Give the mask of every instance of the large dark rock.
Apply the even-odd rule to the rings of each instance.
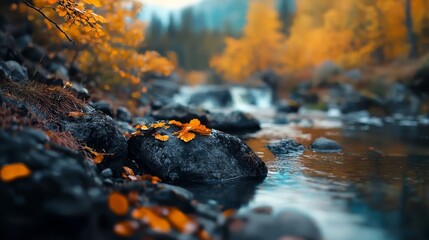
[[[211,120],[208,125],[209,127],[226,132],[231,133],[256,132],[255,131],[261,130],[259,121],[250,114],[239,111],[235,111],[230,113],[211,113]]]
[[[191,108],[178,104],[170,104],[163,107],[159,110],[158,111],[153,113],[151,116],[157,120],[176,120],[182,122],[188,122],[193,119],[199,119],[203,124],[207,124],[208,122],[208,118],[207,116],[208,112],[200,109],[195,109]]]
[[[15,61],[9,60],[11,61],[1,61],[0,64],[0,77],[2,78],[9,79],[15,82],[20,83],[27,83],[29,80],[28,76],[27,69],[23,67],[18,63]]]
[[[195,138],[187,143],[177,138],[173,133],[181,130],[172,124],[168,129],[162,128],[155,129],[151,128],[139,135],[131,137],[128,142],[129,158],[133,160],[146,172],[158,176],[165,181],[170,182],[182,183],[187,182],[210,182],[237,179],[240,178],[262,178],[266,176],[267,172],[267,168],[262,160],[244,143],[238,138],[213,129],[209,136],[196,134]],[[154,134],[159,133],[163,135],[168,135],[169,139],[166,142],[155,139]]]
[[[86,145],[101,153],[107,153],[102,163],[97,165],[100,169],[111,168],[116,176],[123,172],[122,168],[127,157],[127,146],[126,139],[119,130],[114,120],[109,116],[93,111],[80,117],[70,117],[65,120],[64,124],[64,131],[69,131],[73,136],[76,139],[81,143]]]
[[[305,148],[302,144],[299,143],[294,140],[289,138],[290,139],[282,139],[280,142],[272,143],[267,146],[270,151],[277,155],[282,155],[295,156],[300,155],[304,152]]]
[[[329,153],[340,152],[343,150],[342,148],[336,141],[322,137],[317,139],[311,144],[311,150],[315,152]]]
[[[21,132],[6,132],[0,129],[0,168],[6,164],[17,163],[23,163],[32,171],[29,176],[9,182],[0,181],[0,214],[7,217],[0,218],[0,235],[2,239],[25,239],[30,231],[33,239],[66,239],[65,235],[70,239],[84,239],[90,237],[88,233],[92,217],[96,215],[92,205],[103,196],[102,191],[88,173],[90,161],[84,160],[83,156],[49,143],[49,139],[43,132],[31,129],[27,129]]]
[[[322,237],[319,229],[315,222],[308,216],[296,210],[284,210],[275,215],[270,212],[269,209],[255,209],[254,211],[250,211],[241,215],[232,217],[227,226],[228,232],[227,239],[237,240],[241,239],[252,240],[276,240],[280,239],[307,240],[320,240]]]

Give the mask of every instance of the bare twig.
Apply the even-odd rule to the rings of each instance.
[[[67,39],[75,45],[77,45],[75,41],[59,26],[56,22],[51,19],[42,11],[30,3],[26,1],[22,1],[23,3],[32,9],[38,12],[46,19],[50,22],[61,32],[65,35]]]

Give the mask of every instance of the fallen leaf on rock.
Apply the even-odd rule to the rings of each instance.
[[[128,211],[129,206],[127,198],[123,195],[117,192],[113,192],[109,194],[108,200],[108,204],[110,209],[114,214],[119,215],[125,215]]]
[[[177,208],[170,208],[167,217],[168,219],[174,227],[175,228],[180,232],[188,234],[194,233],[197,230],[198,226],[195,220],[194,220],[190,218]]]
[[[134,221],[124,220],[125,221],[118,222],[114,227],[114,233],[119,236],[122,237],[130,237],[134,234],[138,227],[138,223]]]
[[[99,163],[103,162],[105,156],[109,155],[110,156],[114,154],[100,153],[96,152],[95,150],[87,146],[84,146],[83,149],[87,150],[92,156],[91,160],[96,164],[101,164]]]
[[[135,175],[134,171],[130,168],[126,166],[124,166],[123,169],[124,169],[126,174],[133,176]]]
[[[212,239],[208,233],[208,232],[203,229],[200,229],[198,233],[198,238],[201,240],[210,240]]]
[[[157,214],[149,208],[144,207],[140,207],[133,210],[132,215],[133,218],[138,219],[142,221],[148,225],[152,230],[159,232],[166,233],[171,231],[171,227],[168,221]]]
[[[165,123],[163,122],[157,122],[159,123],[155,123],[150,126],[153,128],[161,128],[165,126]]]
[[[178,126],[182,128],[180,131],[174,133],[174,135],[178,135],[176,136],[183,141],[188,142],[192,140],[196,137],[195,133],[197,133],[203,135],[210,135],[212,129],[208,129],[205,125],[201,124],[200,120],[196,119],[192,119],[189,123],[184,124],[180,122],[173,120],[169,121],[169,124]]]
[[[152,184],[155,184],[159,182],[163,182],[162,181],[159,177],[150,175],[151,174],[143,174],[145,175],[141,176],[141,180],[147,180],[151,181]]]
[[[174,120],[170,120],[168,123],[171,125],[175,125],[181,127],[183,124],[181,122]]]
[[[83,116],[84,114],[85,113],[78,111],[74,111],[76,112],[71,112],[67,115],[70,117],[74,117],[77,118]]]
[[[166,141],[168,141],[169,137],[168,135],[162,135],[158,133],[156,134],[155,135],[155,139],[165,142]]]
[[[9,182],[13,181],[17,179],[24,178],[30,175],[31,174],[31,170],[23,163],[10,163],[12,164],[7,164],[1,167],[0,172],[0,177],[3,182]]]

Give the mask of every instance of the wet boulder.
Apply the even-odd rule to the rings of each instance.
[[[176,120],[182,122],[188,122],[193,119],[199,119],[203,124],[207,124],[209,120],[207,116],[208,112],[200,109],[196,109],[184,106],[185,105],[175,104],[168,104],[152,114],[152,117],[157,120]]]
[[[115,176],[119,175],[122,171],[122,167],[127,156],[127,146],[126,139],[119,130],[117,125],[114,120],[110,117],[92,110],[93,111],[78,117],[69,117],[65,120],[63,125],[64,131],[67,131],[71,133],[75,139],[100,153],[104,153],[108,154],[104,158],[103,162],[97,165],[100,169],[111,168],[113,171]]]
[[[230,133],[238,133],[251,132],[255,132],[261,129],[259,121],[250,114],[239,111],[234,111],[230,113],[213,113],[209,116],[211,116],[211,120],[208,125],[211,128]]]
[[[11,60],[9,61],[1,61],[0,64],[0,77],[2,78],[9,79],[15,82],[20,83],[27,83],[29,80],[27,70],[26,68],[22,66],[18,63],[15,61]]]
[[[330,153],[340,152],[343,150],[342,148],[336,141],[322,137],[317,139],[311,144],[311,146],[310,147],[313,152]]]
[[[270,151],[277,155],[297,156],[302,154],[304,152],[305,148],[303,145],[297,142],[293,139],[288,138],[290,139],[283,139],[279,142],[272,143],[267,146]]]
[[[132,116],[128,109],[124,107],[118,107],[116,111],[116,119],[119,121],[125,122],[132,123]]]
[[[173,133],[181,131],[181,128],[174,125],[166,125],[165,127],[157,128],[152,127],[138,135],[131,137],[128,142],[129,158],[135,161],[140,168],[145,172],[159,177],[166,182],[182,183],[191,182],[213,182],[243,178],[251,178],[260,179],[266,176],[267,172],[267,168],[263,161],[244,143],[238,138],[213,129],[209,135],[201,135],[195,132],[195,138],[187,142],[180,139]]]
[[[228,239],[236,240],[240,239],[255,240],[276,240],[280,239],[303,240],[320,240],[322,237],[319,229],[315,222],[308,216],[296,210],[285,210],[273,215],[269,208],[257,208],[259,209],[254,209],[238,216],[235,216],[230,219],[227,225]]]

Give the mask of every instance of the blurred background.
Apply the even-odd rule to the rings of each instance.
[[[348,112],[363,109],[369,109],[375,114],[383,114],[396,112],[416,114],[429,111],[425,101],[428,90],[429,60],[428,56],[429,38],[429,2],[424,0],[389,0],[385,1],[349,0],[339,2],[332,0],[253,0],[223,0],[155,1],[145,0],[142,18],[148,22],[146,41],[140,48],[155,50],[168,57],[176,66],[174,74],[180,82],[191,86],[208,85],[226,85],[267,86],[273,91],[273,101],[288,98],[311,108],[324,109],[337,108],[344,112]]]

